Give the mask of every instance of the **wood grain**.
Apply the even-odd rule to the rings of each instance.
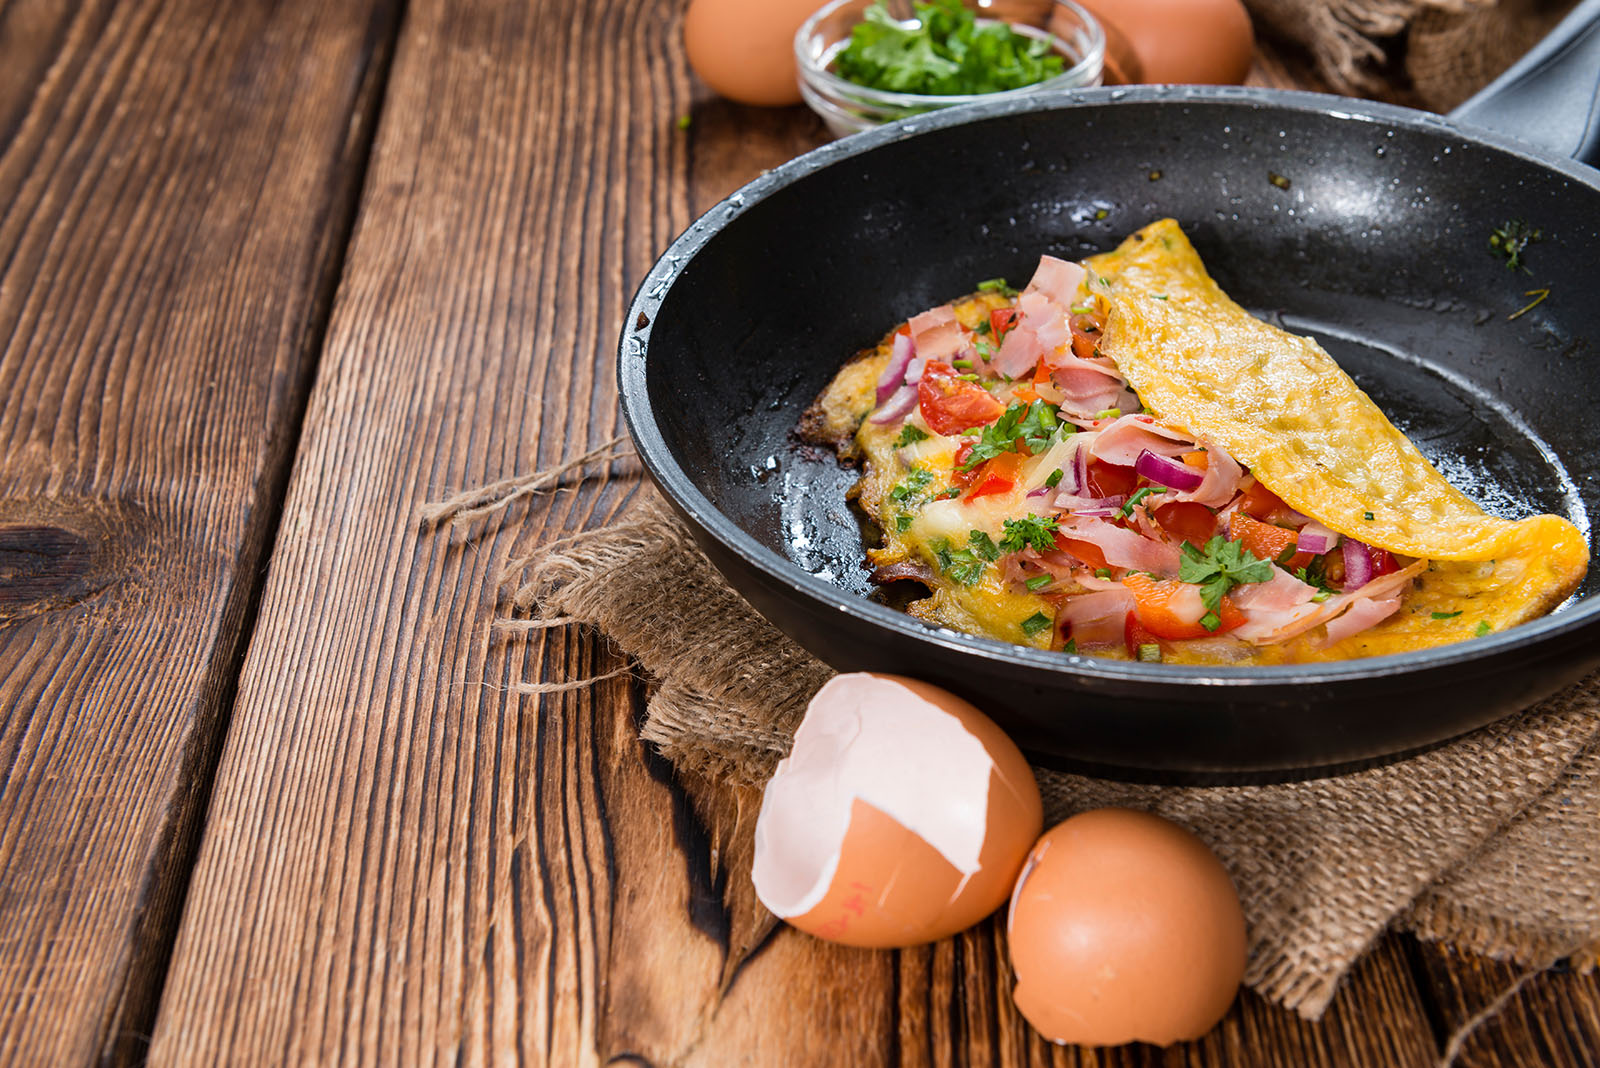
[[[408,8],[369,174],[302,442],[152,1048],[152,1063],[589,1062],[627,973],[609,969],[616,927],[649,929],[652,900],[672,903],[652,962],[679,975],[675,998],[702,1005],[718,979],[716,945],[685,918],[686,862],[672,834],[673,795],[638,759],[630,686],[621,678],[589,690],[524,699],[506,692],[514,682],[581,678],[619,665],[595,634],[555,631],[527,645],[500,643],[490,625],[501,604],[495,576],[511,549],[597,522],[624,506],[632,484],[613,480],[519,508],[520,534],[497,528],[468,546],[418,528],[419,506],[456,490],[560,460],[619,433],[612,358],[626,300],[660,248],[688,222],[686,136],[675,121],[690,103],[673,6],[622,0],[555,0],[540,5],[419,0]]]
[[[275,515],[360,172],[393,10],[386,3],[122,3],[16,0],[0,5],[0,1063],[52,1064],[131,1059],[143,1050],[177,920],[262,558]]]

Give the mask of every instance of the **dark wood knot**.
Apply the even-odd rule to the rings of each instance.
[[[93,546],[85,536],[73,530],[48,525],[0,524],[0,616],[9,616],[79,599],[89,592],[91,573],[94,568]]]

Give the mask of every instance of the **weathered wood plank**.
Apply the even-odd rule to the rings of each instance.
[[[626,995],[628,972],[611,970],[609,951],[617,927],[649,928],[646,900],[673,899],[675,941],[659,943],[658,971],[682,970],[670,1003],[705,1004],[718,978],[716,944],[684,918],[688,864],[672,832],[672,796],[639,759],[630,686],[621,678],[588,691],[523,699],[505,692],[515,682],[570,679],[619,666],[593,634],[555,631],[523,647],[500,643],[489,628],[502,598],[493,578],[511,550],[597,521],[624,505],[632,482],[534,501],[521,526],[464,546],[418,529],[419,506],[455,490],[551,462],[620,433],[611,364],[626,301],[659,249],[689,222],[685,133],[675,123],[690,101],[673,6],[629,0],[561,0],[537,5],[419,0],[407,10],[363,201],[306,426],[152,1048],[153,1063],[306,1062],[591,1062],[610,999]]]
[[[305,0],[229,4],[16,0],[0,6],[0,1063],[65,1064],[136,1058],[144,1048],[189,872],[250,610],[350,218],[394,20],[394,4],[377,0],[331,6]]]
[[[1600,1062],[1600,974],[1579,975],[1560,967],[1531,977],[1507,1002],[1464,1037],[1456,1064],[1463,1068],[1509,1065],[1539,1065],[1548,1068],[1590,1068]],[[1527,968],[1455,950],[1448,945],[1422,942],[1413,946],[1428,993],[1435,999],[1445,1033],[1452,1036],[1479,1013],[1487,1010],[1527,974]]]

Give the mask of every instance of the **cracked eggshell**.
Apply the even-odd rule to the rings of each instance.
[[[1203,1036],[1225,1015],[1237,992],[1246,964],[1246,925],[1235,889],[1224,867],[1207,846],[1187,830],[1152,814],[1122,809],[1099,809],[1078,814],[1048,831],[1032,849],[1013,893],[1008,919],[1009,946],[1016,980],[1014,1002],[1028,1021],[1046,1037],[1058,1043],[1099,1046],[1141,1041],[1162,1045]]]
[[[932,685],[897,676],[859,673],[836,676],[813,697],[788,758],[781,762],[766,789],[757,826],[752,876],[759,899],[781,919],[820,938],[863,947],[904,947],[939,939],[971,926],[1002,905],[1042,824],[1041,800],[1031,769],[1010,739],[973,705]]]

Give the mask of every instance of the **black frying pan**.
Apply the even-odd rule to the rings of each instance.
[[[1592,573],[1573,602],[1548,618],[1478,640],[1432,650],[1331,665],[1222,669],[1106,661],[1033,650],[926,626],[869,598],[859,524],[844,496],[856,475],[791,437],[799,414],[849,356],[900,320],[998,275],[1025,280],[1043,251],[1074,260],[1109,247],[1153,218],[1176,216],[1230,296],[1294,331],[1313,334],[1453,481],[1499,514],[1563,513],[1587,533],[1600,492],[1600,172],[1495,133],[1393,106],[1306,93],[1227,88],[1142,87],[981,104],[921,117],[826,146],[762,176],[702,217],[670,247],[639,288],[620,345],[619,377],[625,415],[644,462],[728,580],[776,625],[838,669],[902,672],[949,687],[986,709],[1036,758],[1117,775],[1212,780],[1295,776],[1412,751],[1460,734],[1543,697],[1600,664],[1600,573]],[[1587,0],[1544,65],[1578,72],[1583,89],[1537,130],[1523,118],[1510,120],[1571,152],[1593,152],[1595,72],[1600,69],[1600,0]],[[1526,253],[1527,273],[1512,270],[1487,247],[1492,230],[1511,219],[1525,220],[1544,234]],[[1480,118],[1517,105],[1518,89],[1505,87],[1473,105]],[[1549,288],[1548,298],[1514,319],[1532,289]]]

